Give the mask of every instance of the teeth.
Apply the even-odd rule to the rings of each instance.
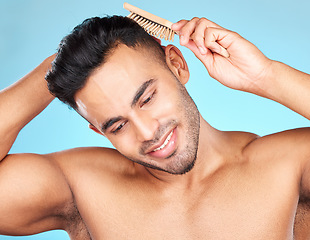
[[[170,140],[173,133],[173,131],[171,131],[171,132],[168,136],[163,144],[159,147],[153,150],[153,152],[163,149],[168,143]]]

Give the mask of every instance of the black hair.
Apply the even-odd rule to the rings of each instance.
[[[53,62],[51,70],[47,73],[46,78],[49,90],[53,95],[77,111],[77,106],[74,97],[77,91],[83,88],[87,79],[94,69],[98,67],[105,62],[114,49],[120,44],[124,44],[130,48],[143,47],[153,51],[153,56],[165,63],[165,54],[159,43],[147,33],[135,22],[127,17],[117,16],[109,17],[95,17],[87,19],[82,23],[74,28],[70,34],[63,38],[59,45],[57,56]]]

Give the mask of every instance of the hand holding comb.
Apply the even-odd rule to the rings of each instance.
[[[124,8],[130,12],[130,13],[127,17],[132,19],[138,23],[148,34],[157,38],[164,39],[169,41],[173,41],[174,39],[174,35],[179,33],[171,29],[171,27],[173,23],[170,21],[163,18],[157,16],[141,9],[130,4],[125,2],[123,6]],[[221,51],[221,55],[227,58],[229,57],[229,54],[227,50],[221,46],[220,45]]]

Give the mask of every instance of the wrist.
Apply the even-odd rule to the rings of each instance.
[[[269,99],[276,100],[277,93],[279,89],[278,80],[279,72],[281,75],[281,71],[279,71],[279,68],[281,68],[282,63],[269,59],[268,58],[268,63],[265,68],[260,77],[260,80],[256,82],[261,83],[256,87],[260,90],[258,90],[258,94],[256,93],[258,95]]]

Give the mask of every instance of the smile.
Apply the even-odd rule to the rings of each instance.
[[[170,140],[173,133],[173,131],[171,131],[169,135],[167,137],[164,143],[159,147],[153,150],[153,152],[155,152],[162,149],[167,145]]]
[[[177,145],[177,128],[172,129],[165,139],[160,141],[160,143],[161,145],[154,146],[154,149],[150,150],[148,153],[150,156],[163,159],[168,158],[176,151]]]

